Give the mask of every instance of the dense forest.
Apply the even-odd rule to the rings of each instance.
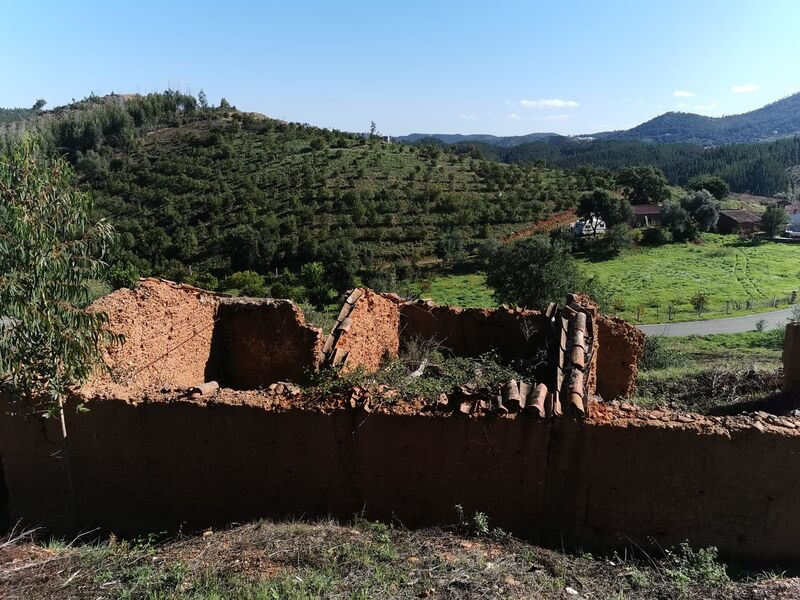
[[[302,266],[318,260],[330,270],[329,277],[342,287],[351,282],[353,271],[367,274],[408,266],[431,255],[452,256],[573,205],[582,183],[577,176],[539,166],[505,165],[427,147],[385,143],[377,134],[367,137],[271,119],[261,115],[239,112],[223,100],[217,108],[208,105],[203,94],[198,98],[172,91],[144,96],[95,97],[0,126],[0,149],[28,131],[40,136],[44,151],[65,155],[76,169],[79,185],[94,194],[98,216],[108,216],[121,236],[116,260],[141,272],[210,285],[234,272],[252,270],[263,274],[288,269],[297,273]]]
[[[661,169],[672,184],[683,185],[694,176],[701,174],[713,174],[725,179],[733,191],[768,196],[787,191],[790,185],[789,169],[800,164],[800,136],[757,144],[734,144],[709,148],[690,143],[670,144],[658,144],[635,141],[607,140],[583,140],[571,138],[555,137],[540,141],[506,148],[488,144],[470,143],[455,144],[451,147],[455,152],[515,164],[544,164],[563,169],[575,169],[582,165],[592,165],[613,170],[632,165],[652,165]]]
[[[0,108],[0,126],[6,124],[27,119],[35,115],[37,111],[33,109],[17,108]]]

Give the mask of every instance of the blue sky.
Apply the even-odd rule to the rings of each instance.
[[[196,93],[203,88],[214,103],[223,95],[240,109],[261,112],[277,118],[363,132],[374,119],[382,132],[396,135],[414,132],[521,134],[537,131],[581,133],[629,127],[672,109],[717,116],[751,110],[800,89],[800,34],[800,2],[793,0],[679,0],[492,1],[408,0],[404,1],[288,0],[283,2],[107,0],[102,1],[0,0],[0,106],[30,106],[40,96],[53,106],[94,93],[158,91],[169,86]]]

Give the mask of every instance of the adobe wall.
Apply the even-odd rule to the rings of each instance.
[[[156,279],[143,279],[132,289],[121,289],[96,301],[88,310],[106,312],[111,330],[126,337],[124,345],[110,348],[105,357],[111,373],[100,373],[84,388],[87,394],[121,398],[140,398],[140,389],[173,386],[188,387],[204,382],[206,365],[209,359],[216,315],[217,299],[215,295],[192,287]]]
[[[598,348],[596,358],[596,370],[597,376],[596,391],[604,400],[612,400],[618,397],[631,397],[635,391],[638,372],[638,363],[644,350],[645,335],[639,329],[622,319],[605,315],[597,315],[595,319]]]
[[[784,391],[788,394],[795,396],[800,400],[800,323],[790,323],[786,325],[783,353],[784,379]]]
[[[494,309],[462,308],[437,305],[430,301],[419,301],[400,304],[400,326],[402,339],[435,339],[458,356],[477,356],[496,349],[504,359],[531,357],[546,346],[546,341],[550,335],[549,319],[542,312],[526,310],[502,308]]]
[[[453,522],[455,504],[489,514],[492,524],[524,537],[558,546],[607,547],[636,543],[646,547],[651,536],[663,547],[688,539],[698,546],[717,545],[724,554],[754,560],[800,564],[800,486],[800,435],[797,420],[777,418],[757,422],[744,417],[724,418],[603,407],[586,420],[503,419],[367,413],[359,411],[272,410],[256,404],[216,402],[204,405],[188,401],[131,403],[109,400],[89,402],[89,413],[68,412],[69,453],[75,497],[75,519],[69,517],[64,467],[65,455],[51,424],[0,416],[0,453],[3,457],[12,518],[69,532],[97,527],[123,534],[170,529],[182,524],[199,527],[266,516],[292,515],[349,517],[363,510],[368,518],[397,519],[409,527]]]
[[[353,291],[343,303],[333,330],[326,340],[323,350],[325,361],[345,371],[360,367],[368,371],[374,371],[378,369],[385,358],[397,356],[400,345],[400,315],[396,302],[371,290],[359,288]]]
[[[302,310],[293,302],[286,300],[223,297],[194,287],[154,278],[140,280],[134,289],[120,289],[96,301],[88,310],[105,312],[108,316],[110,329],[126,338],[124,344],[109,348],[104,359],[110,371],[99,371],[81,390],[82,396],[139,400],[154,390],[191,388],[208,381],[218,381],[222,386],[237,389],[258,389],[279,381],[305,382],[309,374],[318,368],[322,359],[323,334],[321,330],[306,324]]]

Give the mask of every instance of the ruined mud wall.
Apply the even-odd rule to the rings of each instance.
[[[238,298],[220,298],[217,313],[217,322],[214,328],[211,353],[205,372],[205,380],[216,380],[224,387],[236,389],[259,389],[279,381],[304,383],[320,363],[323,340],[322,330],[306,324],[302,311],[292,302],[284,300]]]
[[[111,330],[125,336],[125,342],[108,350],[105,358],[110,371],[100,371],[80,392],[87,397],[119,398],[135,401],[160,388],[190,388],[212,380],[232,389],[258,389],[279,381],[303,383],[322,361],[323,331],[305,323],[301,309],[291,301],[283,300],[224,297],[189,286],[158,279],[143,279],[133,290],[121,289],[95,302],[89,309],[108,313]]]
[[[629,416],[623,411],[601,411],[588,421],[409,416],[338,410],[330,414],[294,409],[280,412],[253,405],[215,403],[205,406],[187,401],[132,403],[111,400],[90,402],[88,413],[67,412],[74,502],[69,501],[65,457],[55,423],[0,416],[0,449],[10,496],[10,518],[65,531],[85,530],[97,526],[125,535],[180,526],[200,527],[266,516],[332,514],[346,519],[363,510],[369,518],[398,519],[409,527],[453,522],[455,504],[488,513],[494,526],[556,546],[606,547],[636,543],[646,547],[650,536],[664,547],[688,539],[698,546],[717,545],[724,554],[762,561],[772,560],[800,564],[800,511],[800,439],[795,421],[778,418],[773,424],[649,412]]]
[[[631,397],[635,391],[638,372],[638,363],[643,353],[645,336],[640,330],[621,318],[599,315],[595,318],[598,346],[596,360],[596,371],[597,375],[596,392],[607,401],[620,397]]]
[[[784,379],[784,391],[796,398],[800,402],[800,323],[789,323],[786,328],[785,333],[783,353]]]
[[[458,356],[476,356],[495,350],[504,358],[526,358],[546,349],[547,341],[551,335],[549,320],[542,312],[517,309],[486,309],[439,306],[429,300],[400,304],[400,317],[401,339],[435,340]]]
[[[111,329],[116,333],[124,335],[126,340],[123,345],[110,348],[105,360],[112,371],[99,373],[85,388],[87,394],[121,398],[138,398],[142,389],[163,386],[191,386],[203,382],[210,353],[216,313],[217,300],[214,295],[198,289],[156,279],[144,279],[133,289],[121,289],[96,301],[89,310],[102,311],[108,315]]]
[[[400,344],[400,313],[395,301],[367,289],[356,289],[348,297],[343,304],[332,332],[325,341],[323,352],[327,363],[347,371],[359,367],[372,371],[377,370],[385,358],[397,356]]]

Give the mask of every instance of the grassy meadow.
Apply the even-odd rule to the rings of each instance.
[[[606,312],[644,323],[659,323],[667,320],[668,306],[673,305],[673,321],[697,320],[699,316],[689,301],[697,291],[708,295],[708,306],[702,315],[703,319],[740,315],[773,310],[772,299],[778,298],[778,308],[787,307],[786,299],[795,291],[800,290],[800,245],[765,242],[756,243],[744,242],[734,235],[704,234],[702,243],[670,244],[653,248],[637,248],[612,259],[597,261],[581,258],[578,265],[584,275],[594,278],[605,295]],[[423,296],[431,298],[439,303],[470,307],[489,307],[497,305],[482,273],[463,275],[450,275],[433,278],[426,284],[416,286]]]
[[[660,247],[635,249],[613,259],[601,261],[581,260],[580,267],[584,274],[594,277],[607,296],[606,310],[628,319],[649,323],[664,322],[669,304],[674,306],[674,321],[694,320],[699,317],[689,301],[696,292],[708,294],[708,308],[701,317],[705,319],[732,316],[772,310],[772,298],[784,299],[778,308],[787,306],[785,299],[800,288],[800,245],[741,241],[738,236],[705,234],[701,243],[669,244]]]

